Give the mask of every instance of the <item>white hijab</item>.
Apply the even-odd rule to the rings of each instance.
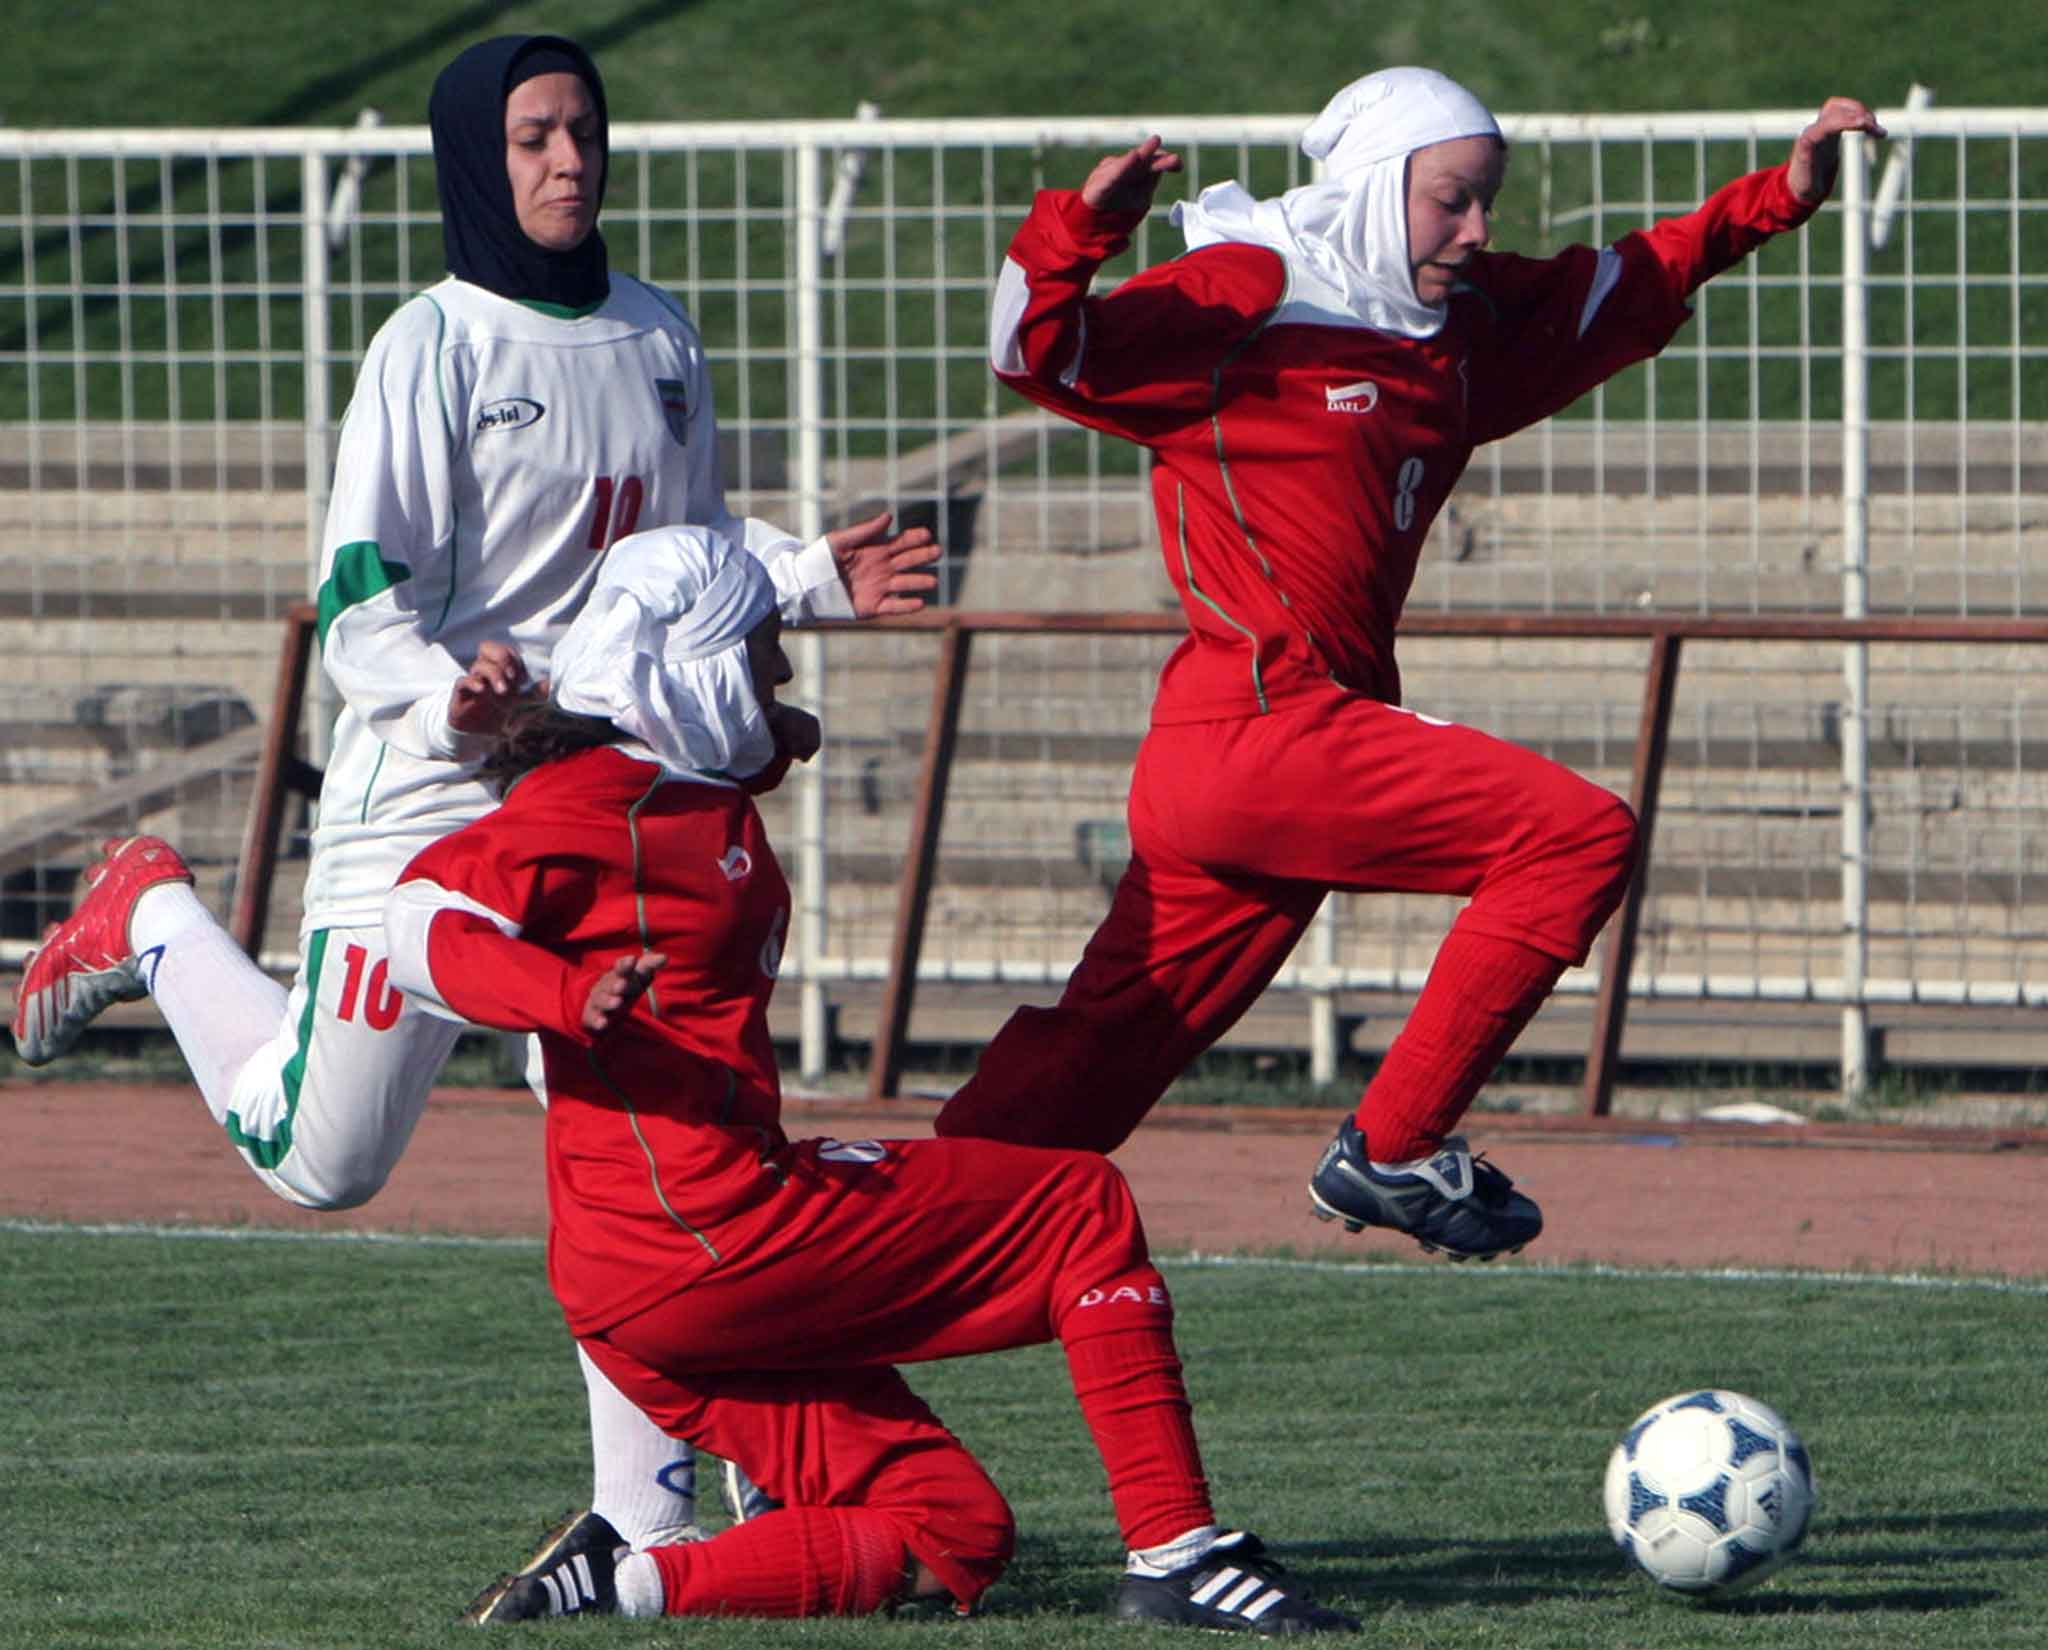
[[[554,650],[551,663],[554,700],[565,710],[606,717],[674,769],[746,777],[763,769],[775,755],[774,739],[754,689],[744,638],[777,605],[772,583],[758,559],[717,532],[693,527],[655,529],[621,538],[609,548],[587,602]]]
[[[1446,306],[1424,304],[1415,293],[1408,244],[1406,161],[1413,151],[1455,138],[1502,134],[1493,116],[1472,93],[1437,71],[1401,66],[1372,73],[1341,89],[1304,133],[1300,148],[1325,164],[1323,180],[1259,201],[1233,181],[1216,185],[1172,209],[1191,250],[1226,240],[1268,246],[1286,258],[1290,276],[1289,300],[1414,339],[1433,336],[1445,322]]]

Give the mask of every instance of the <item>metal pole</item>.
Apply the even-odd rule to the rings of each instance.
[[[1338,1045],[1339,1021],[1335,985],[1318,982],[1310,991],[1311,1082],[1327,1085],[1336,1081],[1341,1050]],[[1337,957],[1335,917],[1336,895],[1328,895],[1313,919],[1309,931],[1310,977],[1320,982],[1334,982]]]
[[[302,372],[303,398],[302,446],[305,477],[308,600],[318,601],[330,483],[327,443],[332,417],[328,372],[330,352],[330,248],[324,222],[327,193],[327,158],[317,151],[302,154],[303,259]],[[307,742],[313,764],[323,766],[328,758],[334,709],[331,686],[322,672],[314,677],[312,722]]]
[[[1843,304],[1842,424],[1843,617],[1854,621],[1868,613],[1868,513],[1869,456],[1866,149],[1860,134],[1845,134],[1841,158]],[[1842,966],[1841,1087],[1844,1098],[1859,1098],[1868,1086],[1870,1046],[1866,995],[1868,892],[1868,644],[1854,641],[1844,645],[1844,700],[1840,721],[1842,776]]]
[[[795,148],[795,372],[797,533],[807,543],[824,531],[822,342],[822,165],[819,145],[805,141]],[[796,771],[797,853],[798,953],[800,961],[800,1073],[808,1082],[823,1078],[829,1062],[829,1018],[821,965],[825,950],[828,897],[826,857],[826,750]],[[823,719],[825,702],[825,653],[822,638],[813,632],[795,637],[799,703]]]

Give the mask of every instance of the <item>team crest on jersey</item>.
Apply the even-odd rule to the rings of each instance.
[[[474,432],[479,435],[494,431],[525,428],[539,422],[546,410],[543,404],[529,397],[516,396],[497,399],[479,408]]]
[[[682,381],[670,379],[656,379],[655,386],[671,434],[679,444],[687,444],[689,409],[686,384]]]

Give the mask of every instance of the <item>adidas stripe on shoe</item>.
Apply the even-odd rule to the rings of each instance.
[[[1268,1555],[1258,1537],[1238,1530],[1219,1537],[1207,1552],[1187,1566],[1156,1576],[1128,1570],[1119,1580],[1110,1605],[1110,1614],[1117,1619],[1182,1625],[1216,1631],[1248,1632],[1270,1636],[1361,1631],[1360,1621],[1319,1605],[1287,1581],[1284,1567]]]
[[[616,1564],[627,1548],[610,1522],[587,1510],[564,1519],[545,1534],[535,1554],[518,1573],[503,1575],[477,1595],[463,1613],[463,1620],[478,1626],[577,1614],[607,1614],[617,1612]]]

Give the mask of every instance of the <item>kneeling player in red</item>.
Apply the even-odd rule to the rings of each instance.
[[[1221,1531],[1212,1513],[1171,1328],[1172,1307],[1121,1174],[1101,1156],[973,1140],[789,1141],[765,1011],[785,943],[790,895],[751,797],[818,746],[816,721],[774,698],[790,674],[769,583],[757,563],[708,530],[663,529],[614,544],[587,605],[553,654],[553,691],[509,720],[492,767],[506,792],[500,808],[415,857],[385,909],[393,981],[424,1004],[481,1024],[540,1033],[546,1060],[550,1280],[573,1334],[610,1380],[667,1431],[737,1463],[779,1506],[706,1541],[629,1553],[588,1517],[541,1562],[478,1601],[479,1622],[573,1613],[802,1615],[867,1613],[919,1595],[971,1607],[1011,1556],[1014,1524],[1004,1496],[892,1366],[1060,1339],[1130,1553],[1111,1606],[1121,1616],[1265,1633],[1355,1629],[1358,1623],[1309,1601],[1245,1533]]]

